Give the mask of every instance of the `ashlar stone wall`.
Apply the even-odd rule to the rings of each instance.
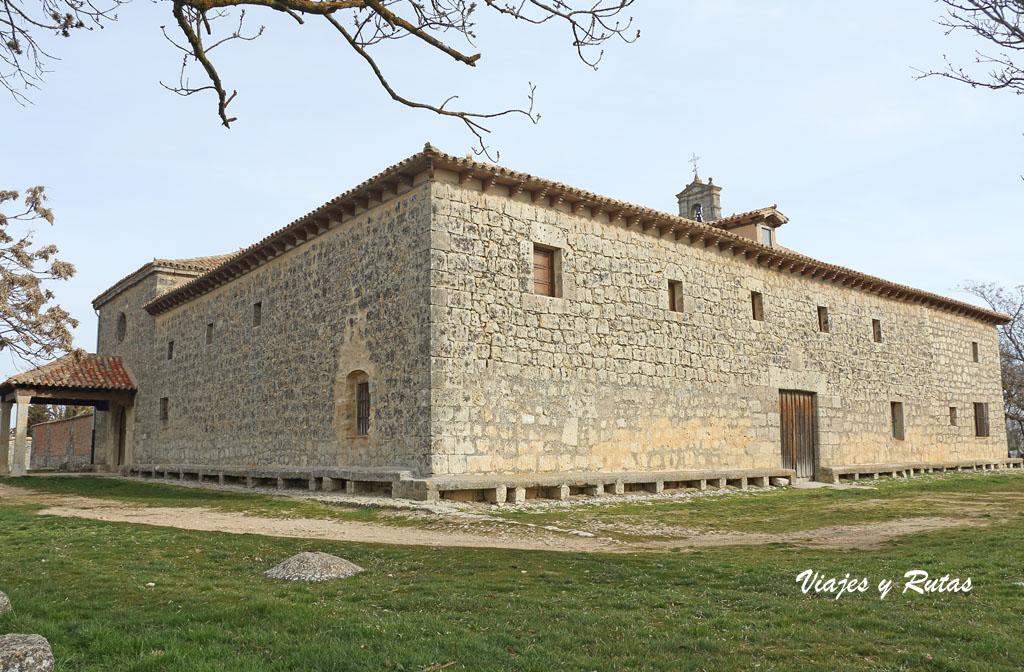
[[[429,465],[429,310],[430,188],[423,185],[342,223],[225,285],[156,317],[144,347],[148,379],[154,381],[138,394],[135,406],[134,463],[217,465],[403,467],[424,471]],[[361,379],[370,383],[371,419],[368,436],[356,436],[354,386]],[[255,303],[261,303],[259,326],[253,324]],[[167,419],[161,419],[160,399],[167,398]],[[174,342],[172,358],[167,357],[169,340]],[[207,343],[207,330],[212,323],[211,341]]]
[[[525,193],[514,199],[496,190],[482,193],[479,182],[441,173],[432,188],[435,207],[431,225],[430,279],[431,365],[431,469],[437,473],[624,471],[780,467],[779,390],[815,392],[820,465],[835,465],[1006,457],[996,332],[992,325],[799,276],[768,270],[737,256],[609,223],[606,216],[573,215],[565,204],[555,208],[534,205]],[[557,248],[561,267],[561,297],[533,294],[532,245]],[[990,438],[974,437],[973,402],[990,404]],[[904,403],[905,440],[892,438],[890,402]],[[763,294],[764,321],[752,318],[751,291]],[[669,310],[667,282],[679,282],[679,312]],[[828,307],[830,332],[819,331],[817,306]],[[883,341],[873,342],[872,319],[881,320]],[[950,426],[949,406],[958,408],[959,426]],[[971,341],[979,343],[980,362],[972,362]]]

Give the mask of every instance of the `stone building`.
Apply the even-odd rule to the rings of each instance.
[[[1009,467],[1002,414],[997,332],[1004,315],[806,257],[779,246],[776,230],[788,221],[774,206],[722,218],[719,186],[696,179],[678,195],[678,217],[504,168],[446,154],[430,146],[235,254],[146,264],[99,296],[98,354],[121,362],[133,381],[131,391],[96,414],[97,462],[134,473],[355,491],[384,488],[411,497],[507,498],[766,483],[768,479],[888,473],[909,475],[924,469]],[[0,388],[9,400],[17,391],[17,380]]]

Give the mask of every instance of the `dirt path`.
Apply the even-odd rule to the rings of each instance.
[[[144,507],[111,500],[40,493],[26,489],[0,485],[0,503],[26,503],[44,505],[38,514],[226,533],[403,545],[476,547],[577,552],[627,552],[783,543],[812,548],[827,548],[839,550],[874,549],[888,541],[912,533],[969,525],[985,525],[984,521],[972,518],[917,517],[885,522],[829,527],[783,533],[712,532],[673,527],[672,539],[625,541],[596,536],[586,531],[569,530],[489,519],[483,520],[451,519],[432,527],[320,519],[263,517],[198,507]]]
[[[136,508],[120,505],[116,508],[82,508],[70,506],[56,506],[39,511],[39,515],[51,515],[117,522],[126,522],[184,529],[311,539],[323,539],[367,543],[433,546],[485,547],[536,550],[585,551],[607,551],[608,540],[592,538],[572,537],[541,529],[531,535],[516,534],[517,530],[510,530],[508,534],[492,530],[487,533],[462,532],[450,530],[432,530],[409,526],[393,526],[384,524],[315,519],[288,519],[257,517],[233,512],[222,512],[201,508],[178,508],[158,507]]]
[[[642,546],[649,550],[664,550],[678,547],[693,549],[707,547],[784,543],[810,548],[822,548],[840,550],[873,550],[896,538],[913,533],[965,526],[979,527],[986,524],[976,520],[963,518],[958,519],[935,517],[912,517],[894,521],[827,527],[783,533],[757,533],[694,531],[695,536],[689,538],[646,542]]]

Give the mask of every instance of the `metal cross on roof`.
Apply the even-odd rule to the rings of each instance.
[[[693,165],[694,179],[699,179],[698,174],[698,163],[701,158],[694,153],[693,152],[692,157],[689,161]]]

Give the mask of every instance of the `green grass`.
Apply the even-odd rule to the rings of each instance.
[[[170,507],[199,507],[231,512],[244,512],[252,515],[288,518],[313,518],[369,521],[378,519],[383,511],[381,507],[340,507],[302,499],[169,485],[156,482],[147,482],[108,478],[47,476],[43,477],[28,476],[15,478],[0,478],[0,484],[14,486],[48,494],[91,497],[117,501],[139,506]]]
[[[1024,473],[1006,474],[970,474],[924,476],[908,480],[878,480],[871,488],[798,490],[794,489],[737,492],[724,496],[703,496],[685,500],[653,499],[619,503],[611,502],[562,508],[497,510],[493,514],[509,520],[562,527],[585,527],[590,523],[625,526],[638,521],[699,530],[758,532],[785,532],[820,527],[888,521],[921,516],[960,517],[965,508],[978,509],[989,507],[996,511],[1024,504]]]
[[[420,670],[453,662],[446,670],[929,670],[998,671],[1024,668],[1020,615],[1024,608],[1024,526],[1024,503],[1006,495],[1006,510],[996,525],[911,535],[876,551],[833,552],[774,546],[725,548],[683,553],[616,555],[380,546],[200,532],[39,516],[28,505],[0,505],[0,588],[10,595],[16,611],[0,617],[0,632],[39,632],[51,640],[60,670]],[[836,599],[800,593],[794,576],[808,567],[828,575],[899,579],[910,569],[971,578],[975,588],[968,594],[921,595],[893,592],[882,602],[875,591]],[[369,570],[343,582],[314,585],[277,583],[259,577],[260,572],[296,552],[313,549],[336,553]],[[778,498],[740,497],[708,503],[707,515],[728,513],[753,520],[768,501],[779,517],[831,499],[806,491]],[[1020,491],[1015,481],[996,476],[928,484],[924,492],[999,498],[998,492]],[[895,500],[914,497],[896,487],[874,491],[871,496]]]
[[[708,495],[684,500],[659,498],[621,502],[609,498],[593,504],[583,500],[570,507],[503,509],[480,505],[471,510],[500,520],[577,529],[597,529],[602,535],[627,540],[671,537],[629,528],[635,526],[657,524],[682,530],[698,530],[780,533],[820,527],[891,521],[911,517],[995,516],[1024,502],[1024,474],[1016,473],[970,473],[922,476],[907,480],[879,479],[869,488],[730,492],[727,496]],[[197,507],[275,517],[350,520],[439,528],[448,525],[444,519],[428,515],[406,515],[402,512],[374,507],[339,506],[301,499],[177,486],[162,483],[104,478],[61,477],[0,478],[0,483],[52,494],[102,498],[142,506],[170,506]]]

